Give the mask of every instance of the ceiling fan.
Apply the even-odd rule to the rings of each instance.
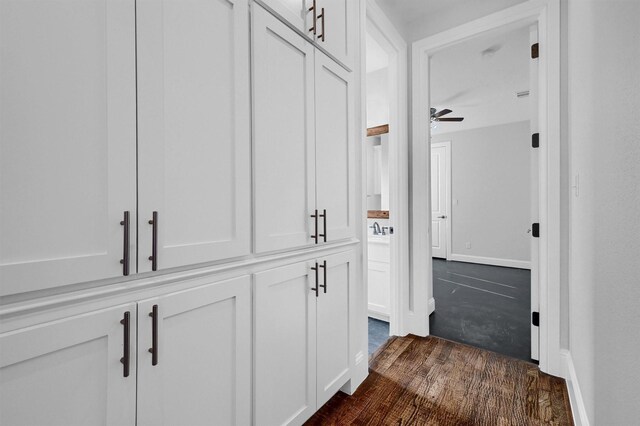
[[[464,117],[442,117],[452,112],[452,110],[448,109],[444,109],[440,111],[436,112],[436,108],[430,108],[430,122],[460,122],[464,120]]]

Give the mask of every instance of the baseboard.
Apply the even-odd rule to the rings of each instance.
[[[589,426],[589,421],[580,388],[570,351],[565,350],[561,350],[560,355],[563,368],[563,372],[566,379],[568,393],[569,395],[574,424],[577,426]]]
[[[462,262],[483,264],[515,268],[524,269],[531,269],[531,262],[518,260],[506,259],[494,258],[478,256],[455,254],[452,253],[448,260]]]
[[[386,322],[389,322],[390,320],[389,314],[383,313],[373,308],[369,304],[368,315],[369,317]]]
[[[428,300],[428,315],[431,315],[435,310],[435,300],[433,297]]]

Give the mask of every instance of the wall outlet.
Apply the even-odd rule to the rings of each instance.
[[[470,242],[466,242],[465,245],[466,249],[471,249],[471,244]]]

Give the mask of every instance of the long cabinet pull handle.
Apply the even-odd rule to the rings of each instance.
[[[322,33],[316,37],[319,39],[323,42],[325,41],[325,13],[324,6],[321,10],[321,12],[318,16],[317,14],[317,19],[322,19]]]
[[[316,244],[318,244],[319,239],[318,228],[318,220],[319,216],[318,214],[318,210],[316,209],[314,214],[310,215],[310,217],[316,219],[314,220],[315,224],[315,226],[314,234],[310,237],[314,239]]]
[[[310,289],[315,292],[316,297],[320,296],[319,295],[319,266],[317,262],[315,264],[315,267],[311,267],[311,270],[315,271],[315,282],[316,286],[313,288]]]
[[[152,347],[148,350],[152,355],[152,365],[154,366],[158,364],[158,304],[152,306],[152,312],[149,313],[149,315],[152,319]]]
[[[158,212],[153,210],[152,219],[148,222],[152,227],[152,255],[148,258],[152,263],[152,271],[157,271],[158,258],[157,254],[158,234]]]
[[[327,264],[326,259],[319,267],[323,269],[323,284],[319,286],[322,287],[325,294],[327,293]]]
[[[120,322],[123,326],[124,330],[123,351],[123,357],[119,360],[123,365],[123,377],[128,377],[130,373],[130,312],[126,311],[123,318]]]
[[[323,233],[318,235],[321,237],[323,237],[323,241],[326,242],[327,242],[327,213],[326,209],[324,209],[322,214],[320,215],[319,216],[323,218]]]
[[[317,13],[316,0],[313,0],[313,6],[308,9],[308,11],[312,11],[313,13],[313,25],[309,30],[315,36],[317,32],[317,25],[316,27],[317,19]]]
[[[129,273],[130,257],[129,253],[130,237],[129,224],[130,226],[130,212],[125,210],[123,220],[119,223],[124,227],[123,231],[124,235],[123,242],[123,258],[119,261],[123,266],[123,275],[128,277]]]

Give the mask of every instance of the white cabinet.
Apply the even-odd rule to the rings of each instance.
[[[350,379],[349,301],[355,275],[353,251],[330,256],[311,262],[303,262],[255,274],[255,392],[255,413],[256,425],[290,425],[301,424],[329,399]]]
[[[261,7],[255,7],[253,15],[253,78],[254,120],[255,246],[257,252],[300,247],[316,243],[330,242],[348,238],[354,235],[355,206],[354,183],[354,99],[352,75],[323,54]]]
[[[0,246],[0,296],[50,288],[76,283],[122,276],[124,229],[120,224],[126,211],[130,211],[129,252],[135,257],[136,188],[135,5],[133,0],[116,1],[90,0],[80,2],[69,0],[47,1],[1,1],[0,4]]]
[[[7,425],[95,425],[99,424],[118,425],[134,425],[136,413],[136,320],[136,307],[133,303],[0,334],[0,423]],[[124,358],[129,359],[128,374],[125,378]],[[128,313],[128,323],[123,320]],[[125,334],[128,325],[129,334]]]
[[[148,258],[155,254],[155,267],[161,269],[247,255],[250,251],[250,166],[249,21],[247,0],[226,1],[188,0],[139,0],[137,4],[138,112],[138,184],[140,225],[139,234],[139,272],[151,271],[154,261]],[[157,212],[157,219],[151,224],[153,212]],[[152,250],[155,237],[156,252]]]
[[[138,337],[139,341],[138,364],[138,425],[203,425],[207,424],[234,425],[248,425],[251,420],[251,324],[250,277],[244,276],[239,278],[195,288],[138,303]]]

